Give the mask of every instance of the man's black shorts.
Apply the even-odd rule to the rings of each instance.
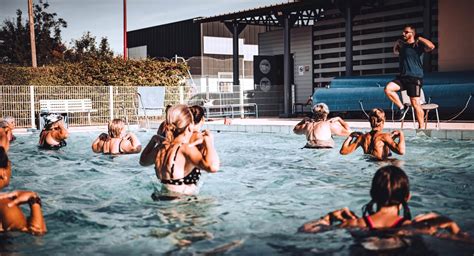
[[[423,80],[424,79],[415,77],[407,76],[397,76],[395,80],[391,80],[393,82],[400,86],[401,90],[405,90],[407,91],[407,95],[411,97],[420,97],[420,92],[423,84]]]

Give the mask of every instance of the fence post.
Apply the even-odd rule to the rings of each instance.
[[[113,120],[114,118],[114,107],[113,90],[113,86],[109,86],[109,106],[110,120]]]
[[[242,119],[243,119],[245,115],[244,114],[244,106],[243,89],[243,85],[238,85],[239,87],[239,92],[240,108],[240,113],[241,113],[240,115]]]
[[[34,97],[34,86],[30,86],[30,109],[31,123],[31,127],[32,129],[36,129],[35,118],[35,113],[34,102],[35,104]]]
[[[184,86],[185,85],[181,84],[179,86],[179,94],[180,104],[184,104]]]

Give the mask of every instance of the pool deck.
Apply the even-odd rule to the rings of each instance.
[[[233,118],[231,124],[232,125],[224,125],[224,119],[209,120],[205,125],[204,129],[233,132],[271,133],[287,134],[292,133],[293,127],[303,118],[263,118],[253,119],[249,118],[245,119]],[[403,131],[408,136],[425,136],[443,139],[470,140],[474,140],[474,122],[441,122],[438,130],[435,123],[429,121],[427,130],[414,129],[414,125],[412,121],[405,121]],[[358,120],[346,120],[350,127],[354,130],[360,130],[367,131],[371,129],[368,121]],[[389,131],[401,128],[401,122],[392,122],[390,121],[385,123],[385,130]]]
[[[206,122],[203,128],[213,131],[239,132],[291,134],[294,126],[303,118],[243,118],[245,119],[236,118],[232,119],[230,125],[224,125],[224,118],[213,119]],[[436,129],[436,124],[430,121],[426,130],[414,129],[414,125],[412,121],[406,121],[403,130],[406,136],[425,136],[443,139],[470,140],[474,140],[474,121],[452,122],[445,122],[441,121],[439,129]],[[71,127],[67,128],[71,132],[88,132],[92,131],[107,132],[107,125],[95,126]],[[366,131],[370,130],[369,122],[361,120],[346,120],[349,125],[353,130]],[[388,131],[396,129],[400,129],[402,123],[387,121],[384,129]],[[38,131],[26,129],[15,129],[14,134],[26,134]],[[144,130],[143,125],[130,125],[130,130]],[[151,122],[149,129],[158,129],[160,122]]]

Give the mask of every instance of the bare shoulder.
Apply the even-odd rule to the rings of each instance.
[[[341,224],[341,227],[350,228],[350,227],[354,227],[365,228],[366,226],[365,222],[363,218],[360,218],[356,219],[352,219],[348,220]]]

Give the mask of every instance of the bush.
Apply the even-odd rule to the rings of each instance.
[[[138,86],[146,85],[169,86],[177,86],[182,78],[187,77],[187,66],[182,63],[159,61],[151,59],[139,60],[129,60],[125,61],[119,57],[99,59],[95,58],[89,58],[77,63],[64,62],[57,64],[47,66],[39,67],[35,69],[30,67],[22,67],[4,64],[0,65],[0,84],[7,85],[24,85],[55,86],[59,85],[70,86],[82,85],[95,86]]]

